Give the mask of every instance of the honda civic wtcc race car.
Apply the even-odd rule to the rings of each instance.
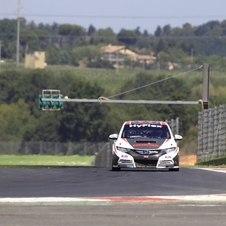
[[[178,135],[173,135],[171,130],[169,126],[166,122],[160,121],[126,121],[122,126],[119,134],[111,134],[108,138],[114,140],[112,147],[112,170],[117,171],[123,168],[145,168],[164,169],[168,169],[171,171],[179,171],[179,148],[177,144],[177,141],[182,139],[182,136]]]

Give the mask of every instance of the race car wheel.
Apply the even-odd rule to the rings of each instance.
[[[120,168],[112,167],[112,171],[120,171],[122,169]]]
[[[122,168],[118,167],[113,167],[113,165],[115,165],[117,166],[118,162],[118,158],[119,159],[117,155],[113,154],[112,158],[112,171],[120,171],[121,169]]]
[[[179,168],[170,168],[169,171],[179,171]]]

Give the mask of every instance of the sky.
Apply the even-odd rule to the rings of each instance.
[[[122,29],[135,30],[138,26],[141,32],[146,30],[153,35],[158,25],[162,27],[169,24],[172,28],[178,27],[182,27],[184,23],[189,23],[193,26],[198,26],[213,20],[221,22],[226,19],[226,0],[0,0],[0,19],[8,18],[9,19],[16,19],[18,16],[26,18],[27,22],[34,21],[37,25],[38,23],[51,24],[55,22],[59,24],[70,24],[79,25],[83,27],[87,30],[90,25],[92,25],[97,29],[104,29],[110,27],[117,33]]]

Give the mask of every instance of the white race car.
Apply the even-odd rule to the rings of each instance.
[[[179,171],[179,148],[177,144],[177,141],[182,139],[182,136],[178,135],[173,136],[172,132],[169,126],[166,122],[160,121],[126,121],[123,125],[119,133],[120,134],[111,134],[108,138],[114,140],[112,147],[112,170],[117,171],[123,168],[145,168],[164,169],[168,169],[171,171]]]

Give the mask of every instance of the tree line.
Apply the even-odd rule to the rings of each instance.
[[[61,94],[66,94],[72,98],[79,98],[96,99],[107,92],[100,84],[85,80],[72,72],[66,71],[62,71],[60,75],[56,75],[53,71],[37,69],[35,70],[6,70],[0,73],[0,104],[1,108],[0,115],[0,127],[1,141],[55,141],[59,142],[78,141],[107,141],[109,133],[117,133],[122,123],[127,120],[144,119],[148,120],[152,119],[157,120],[162,120],[180,117],[180,126],[181,132],[184,136],[192,125],[196,125],[197,121],[197,111],[201,109],[197,106],[171,105],[110,104],[90,103],[65,103],[64,108],[60,111],[42,111],[38,106],[38,94],[40,94],[42,89],[47,89],[52,88],[61,90]],[[123,94],[120,98],[126,99],[187,100],[191,99],[192,92],[184,80],[174,78],[153,87],[148,87],[143,90],[137,90],[131,94]],[[136,75],[135,79],[126,81],[121,91],[123,91],[162,79],[166,76],[162,74],[155,75],[151,73],[141,72]],[[199,85],[201,80],[195,81]]]
[[[199,65],[204,62],[212,62],[217,69],[226,67],[226,48],[222,48],[226,43],[226,19],[221,22],[217,21],[210,21],[199,26],[193,26],[186,22],[181,28],[177,27],[173,28],[169,24],[162,27],[158,26],[153,34],[149,34],[147,30],[141,31],[139,27],[135,28],[134,30],[122,29],[116,34],[110,27],[105,29],[96,29],[92,24],[87,29],[79,25],[73,24],[61,24],[53,23],[52,25],[40,23],[38,24],[32,21],[28,23],[25,18],[21,18],[20,41],[20,59],[23,59],[26,53],[34,51],[46,51],[47,63],[51,65],[68,64],[78,66],[81,60],[87,67],[98,67],[113,68],[109,63],[101,61],[100,47],[104,45],[124,45],[139,54],[150,55],[154,53],[162,68],[166,68],[169,61],[175,63],[176,67],[181,68],[185,68],[191,65]],[[17,21],[12,19],[4,19],[0,21],[0,40],[2,40],[2,49],[1,57],[7,60],[15,60],[16,39],[17,27]],[[145,69],[153,69],[152,65],[147,65]],[[131,65],[130,60],[125,60],[125,64]]]

